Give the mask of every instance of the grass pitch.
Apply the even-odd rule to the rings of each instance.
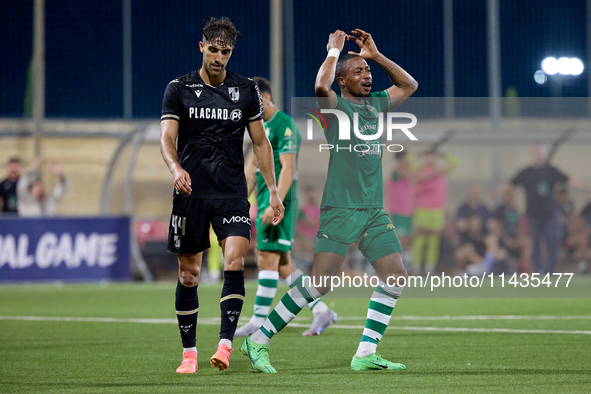
[[[217,348],[220,285],[199,285],[200,307],[197,340],[199,355],[199,369],[196,375],[179,375],[174,372],[181,359],[181,346],[174,310],[174,283],[140,284],[103,284],[0,286],[0,393],[58,392],[62,393],[129,392],[165,392],[204,391],[209,393],[358,392],[368,393],[423,392],[591,392],[591,299],[448,299],[404,298],[404,293],[397,305],[390,325],[378,349],[384,358],[407,365],[407,370],[395,372],[352,372],[349,365],[358,343],[364,323],[368,299],[325,299],[339,315],[338,323],[318,337],[302,337],[301,333],[311,324],[311,312],[305,309],[293,323],[272,340],[270,358],[278,375],[252,374],[247,358],[238,353],[242,338],[236,338],[230,368],[223,372],[210,368],[208,360]],[[257,284],[248,282],[244,316],[251,314]],[[276,302],[288,287],[283,286],[278,291]]]

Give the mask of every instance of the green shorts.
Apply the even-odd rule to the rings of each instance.
[[[296,222],[299,214],[299,205],[296,201],[290,204],[286,204],[284,216],[283,220],[276,226],[263,226],[261,219],[266,206],[259,210],[256,218],[257,240],[257,249],[267,251],[280,251],[287,252],[291,250]]]
[[[393,224],[388,215],[383,208],[375,208],[361,209],[328,207],[321,210],[319,230],[317,234],[318,241],[315,253],[324,252],[330,252],[339,254],[345,258],[350,244],[355,243],[362,254],[372,263],[381,258],[401,251],[401,246]]]
[[[415,228],[423,228],[428,230],[437,231],[442,231],[445,226],[445,211],[441,209],[416,208],[413,219],[413,223]]]
[[[412,217],[393,214],[391,218],[395,226],[397,235],[401,237],[406,237],[412,235]]]

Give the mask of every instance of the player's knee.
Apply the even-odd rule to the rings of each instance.
[[[186,270],[180,269],[179,274],[179,279],[182,285],[188,287],[192,287],[196,286],[199,282],[200,276],[200,269],[201,268],[197,267],[190,270]]]
[[[393,283],[407,283],[408,278],[408,274],[404,266],[405,265],[400,264],[393,267],[389,270],[388,274],[384,276],[383,274],[379,275],[380,279],[386,283],[389,281],[393,281]]]
[[[399,278],[405,277],[404,278],[406,281],[408,278],[408,274],[404,266],[401,267],[403,268],[398,269],[392,276]]]
[[[270,270],[277,271],[279,267],[279,258],[280,260],[279,252],[275,252],[263,251],[259,250],[257,254],[258,254],[257,259],[257,265],[259,270]]]
[[[199,283],[201,267],[200,266],[200,257],[197,255],[190,255],[178,254],[179,270],[179,279],[181,283],[185,286],[190,287],[194,287]]]
[[[243,270],[244,266],[244,261],[243,257],[236,257],[234,258],[230,258],[225,261],[224,268],[225,270],[234,271],[239,271]]]

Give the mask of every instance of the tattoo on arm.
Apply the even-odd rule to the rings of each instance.
[[[397,77],[401,72],[401,68],[395,63],[392,61],[388,59],[387,58],[385,63],[382,67],[383,69],[387,74],[389,78],[392,83],[397,85],[398,80]]]

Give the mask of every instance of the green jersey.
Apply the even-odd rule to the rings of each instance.
[[[290,205],[292,200],[297,198],[297,157],[301,141],[300,133],[296,123],[292,118],[281,110],[277,110],[273,116],[269,120],[264,123],[265,127],[265,131],[273,149],[274,165],[275,173],[278,181],[280,172],[282,168],[280,160],[280,156],[284,154],[292,153],[296,154],[296,167],[292,169],[295,173],[291,187],[286,196],[285,201],[283,201],[284,205]],[[258,193],[257,198],[258,208],[259,212],[265,209],[269,204],[269,192],[261,172],[257,170],[257,189]]]
[[[350,140],[339,140],[339,123],[335,115],[325,115],[328,128],[325,132],[326,141],[333,146],[330,153],[327,177],[322,198],[321,208],[330,207],[357,208],[383,208],[382,159],[384,146],[379,146],[382,142],[382,137],[369,141],[358,138],[353,130],[354,124],[354,114],[358,113],[358,126],[361,134],[368,135],[376,134],[379,126],[379,117],[382,117],[384,130],[386,121],[384,113],[389,110],[389,96],[387,90],[370,94],[373,99],[368,98],[364,104],[359,104],[348,101],[339,96],[335,108],[343,112],[348,116],[351,125]]]

